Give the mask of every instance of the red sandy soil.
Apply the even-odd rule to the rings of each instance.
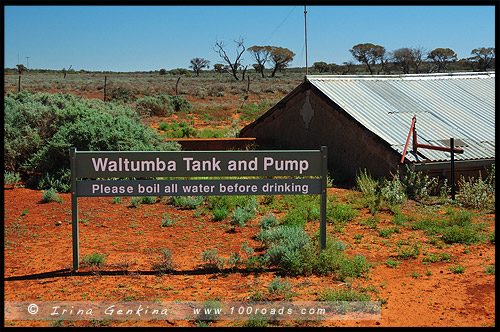
[[[262,213],[245,226],[232,231],[229,220],[213,222],[205,207],[198,211],[176,208],[159,199],[156,203],[131,207],[129,197],[114,205],[111,197],[79,198],[80,238],[80,257],[98,252],[107,254],[106,264],[98,268],[82,265],[78,271],[71,272],[72,256],[71,194],[61,194],[63,202],[41,203],[42,192],[23,188],[5,188],[4,217],[4,279],[4,301],[119,301],[129,297],[139,301],[203,301],[217,297],[223,301],[242,301],[258,291],[266,295],[268,285],[279,273],[272,269],[259,272],[235,271],[213,271],[205,269],[200,257],[204,249],[217,248],[220,255],[227,258],[231,252],[237,252],[245,242],[259,254],[260,243],[252,237],[259,232],[258,221]],[[381,320],[361,320],[323,321],[316,323],[280,321],[277,326],[446,327],[493,327],[495,320],[495,275],[485,274],[485,267],[495,263],[495,246],[489,242],[466,246],[461,244],[447,245],[440,249],[428,243],[428,238],[421,232],[405,227],[388,238],[380,238],[377,231],[359,223],[369,217],[369,212],[365,208],[360,215],[346,226],[344,232],[335,232],[332,224],[327,226],[327,236],[335,236],[350,246],[346,250],[349,255],[361,254],[374,264],[367,279],[357,279],[351,285],[355,287],[375,287],[379,299],[383,299]],[[311,276],[288,277],[295,293],[294,301],[314,301],[321,290],[347,286],[329,276]],[[403,260],[395,269],[383,264],[389,259],[397,260],[395,243],[400,239],[421,242],[425,251],[451,254],[451,262],[422,263],[423,253],[416,259]],[[176,267],[173,273],[160,274],[152,268],[157,262],[160,247],[171,249]],[[112,321],[109,326],[196,326],[193,321]],[[6,321],[4,326],[50,326],[51,321]],[[473,221],[488,223],[488,231],[493,231],[495,226],[495,214],[479,215]],[[162,213],[168,213],[179,220],[176,225],[161,228]],[[389,212],[383,211],[380,215],[379,229],[393,226]],[[344,200],[349,191],[332,187],[328,192],[339,202]],[[210,326],[240,326],[245,322],[215,321]],[[418,205],[410,201],[402,210],[417,215]],[[74,321],[73,326],[100,326],[94,321]],[[311,234],[317,232],[319,224],[310,222],[305,229]],[[448,269],[458,265],[465,266],[463,274],[457,274]],[[364,235],[357,244],[354,235]]]

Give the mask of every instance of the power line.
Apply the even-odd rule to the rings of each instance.
[[[278,25],[271,33],[262,43],[261,41],[261,45],[263,45],[269,41],[274,34],[284,23],[292,13],[295,9],[298,6],[294,6],[292,9],[284,19],[281,23],[278,24]]]

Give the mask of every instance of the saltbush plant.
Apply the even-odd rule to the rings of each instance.
[[[406,194],[409,199],[419,200],[428,198],[432,191],[436,188],[438,183],[436,179],[424,174],[421,172],[411,169],[409,165],[406,165],[406,169],[404,173],[399,175],[398,171],[398,176]]]
[[[173,260],[173,256],[171,251],[169,249],[163,248],[160,251],[160,255],[157,260],[157,264],[153,265],[153,269],[158,270],[163,273],[170,272],[174,270],[176,265],[175,264]]]
[[[22,170],[28,187],[40,190],[54,188],[60,192],[69,192],[71,179],[69,153],[70,147],[75,147],[80,151],[166,151],[179,150],[180,146],[176,143],[164,141],[161,135],[142,123],[137,113],[131,108],[122,104],[78,97],[71,94],[57,94],[39,93],[31,94],[26,90],[16,94],[8,92],[4,98],[4,165],[6,171]]]
[[[12,172],[4,171],[4,185],[9,186],[16,187],[20,180],[20,174],[16,172]]]
[[[246,198],[241,205],[236,207],[231,215],[231,224],[241,227],[244,227],[248,221],[252,219],[256,215],[258,206],[259,204],[258,199],[254,196],[245,196]]]
[[[90,265],[101,266],[105,264],[107,257],[107,255],[99,253],[100,252],[94,252],[94,253],[84,256],[83,255],[82,262],[84,265]]]
[[[196,209],[205,202],[205,197],[203,196],[171,196],[171,201],[174,206],[179,207],[183,209]]]
[[[225,206],[216,206],[216,207],[212,209],[213,220],[216,221],[222,221],[224,220],[228,217],[230,213],[229,209]]]
[[[470,207],[478,209],[485,209],[494,204],[495,188],[495,165],[492,165],[492,168],[486,179],[476,178],[469,178],[468,182],[462,175],[459,182],[459,190],[457,200],[465,207]]]
[[[259,220],[259,225],[260,229],[269,229],[275,227],[276,227],[279,225],[277,217],[273,214],[271,213],[269,213],[267,214]]]
[[[41,202],[43,203],[54,202],[62,203],[64,201],[54,188],[49,188],[51,189],[43,190],[42,193],[42,198]]]

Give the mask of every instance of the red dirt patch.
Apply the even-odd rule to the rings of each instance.
[[[119,301],[124,299],[174,301],[203,301],[217,297],[225,301],[241,301],[258,291],[266,294],[269,283],[278,275],[276,271],[252,272],[240,271],[223,273],[208,271],[203,268],[200,256],[204,249],[217,248],[226,259],[232,251],[237,252],[245,241],[251,248],[259,248],[261,244],[252,237],[258,232],[258,217],[233,233],[228,220],[215,222],[202,210],[182,210],[160,201],[154,204],[130,207],[128,198],[117,204],[112,204],[112,198],[79,198],[80,238],[80,253],[82,257],[97,251],[108,255],[106,264],[97,270],[83,266],[76,272],[69,272],[72,262],[71,203],[70,194],[62,194],[63,202],[40,203],[42,192],[23,188],[5,188],[5,243],[4,301]],[[485,267],[495,263],[495,246],[489,242],[475,245],[449,245],[439,249],[427,244],[425,250],[452,255],[451,262],[422,263],[423,254],[416,259],[401,260],[397,268],[390,268],[384,263],[389,259],[395,259],[395,243],[399,240],[409,240],[425,244],[427,240],[423,233],[406,228],[388,238],[379,237],[377,231],[359,223],[370,216],[365,210],[356,220],[351,222],[339,234],[330,223],[326,234],[337,237],[350,246],[345,250],[350,254],[363,254],[374,264],[367,279],[354,280],[352,286],[375,287],[379,298],[384,300],[381,319],[376,321],[322,321],[317,326],[495,326],[495,276],[486,274]],[[305,301],[315,300],[319,291],[345,285],[327,276],[312,276],[289,277],[296,295],[292,300]],[[162,275],[153,269],[161,247],[171,249],[176,267],[175,272]],[[110,322],[110,326],[195,326],[192,321],[124,321]],[[27,321],[5,322],[6,326],[50,326],[50,321]],[[177,224],[167,227],[160,227],[163,213],[168,213],[177,219]],[[341,189],[330,189],[329,193],[339,201],[344,200],[349,191]],[[381,212],[379,229],[392,225],[390,214]],[[494,230],[494,215],[482,215],[480,221],[488,223],[489,230]],[[210,326],[235,326],[235,321],[216,321]],[[448,269],[459,264],[465,267],[464,273],[456,274]],[[280,322],[278,326],[302,326],[314,323]],[[317,231],[318,223],[309,223],[306,228],[311,235]],[[95,322],[75,321],[73,326],[94,326]],[[418,213],[410,204],[406,209]],[[356,243],[355,236],[362,238]]]

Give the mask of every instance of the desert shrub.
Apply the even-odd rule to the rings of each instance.
[[[270,265],[275,265],[279,267],[281,271],[285,272],[295,271],[301,264],[300,250],[309,243],[309,237],[302,227],[296,226],[287,226],[283,225],[274,228],[266,229],[261,229],[257,235],[257,239],[263,242],[268,249],[267,250],[264,256],[264,261]]]
[[[390,204],[399,204],[403,203],[406,199],[406,193],[405,188],[401,182],[399,176],[399,172],[390,180],[384,179],[383,184],[381,190],[381,194],[384,200]]]
[[[259,220],[259,225],[260,229],[269,229],[275,227],[277,227],[279,223],[277,218],[274,214],[270,213],[266,215]]]
[[[216,268],[220,270],[222,270],[226,264],[226,260],[222,257],[220,257],[217,250],[213,248],[209,249],[207,249],[202,252],[201,257],[202,260],[205,264],[206,268],[210,269],[214,269]]]
[[[406,171],[399,176],[400,180],[406,194],[409,199],[423,199],[428,198],[431,193],[437,186],[437,180],[426,175],[421,172],[417,171],[411,169],[410,166],[406,165]]]
[[[302,226],[307,222],[319,219],[320,215],[320,205],[317,197],[309,196],[290,196],[285,204],[289,209],[280,221],[283,225],[298,226]]]
[[[86,265],[93,265],[100,266],[104,264],[106,260],[107,256],[107,255],[99,253],[100,252],[95,252],[93,253],[83,257],[82,259],[82,263]]]
[[[142,196],[141,201],[141,203],[146,204],[152,204],[156,203],[157,200],[156,197],[152,196]]]
[[[175,112],[177,112],[186,111],[186,112],[191,110],[192,106],[185,98],[179,95],[173,95],[175,96],[170,96],[170,102]]]
[[[168,249],[164,248],[160,250],[160,255],[157,259],[157,264],[153,265],[153,269],[158,270],[161,272],[169,272],[174,270],[175,268],[175,264],[173,260],[172,252]]]
[[[373,178],[366,169],[362,169],[364,170],[360,170],[356,176],[356,189],[362,192],[362,197],[363,205],[368,208],[374,216],[380,208],[383,201],[383,199],[380,182],[379,180]]]
[[[33,94],[23,91],[16,95],[8,93],[4,99],[5,126],[4,163],[6,171],[22,170],[28,187],[41,190],[53,187],[62,193],[70,190],[69,151],[70,147],[75,147],[81,151],[160,151],[179,150],[179,144],[164,141],[162,137],[151,128],[142,124],[140,118],[134,110],[126,106],[94,99],[86,99],[72,95],[39,93]]]
[[[130,205],[134,207],[138,207],[142,201],[142,198],[140,197],[132,197],[130,200]]]
[[[244,227],[246,223],[256,215],[258,206],[258,199],[254,196],[246,196],[245,200],[240,203],[240,206],[237,206],[231,215],[231,224],[236,225],[240,227]]]
[[[236,207],[236,208],[231,215],[231,224],[236,226],[243,227],[245,226],[247,222],[255,216],[255,212],[253,211],[249,211],[244,208],[240,207]]]
[[[218,207],[225,207],[229,210],[233,210],[237,206],[244,206],[248,203],[246,202],[251,199],[250,196],[245,196],[239,195],[235,196],[227,195],[222,195],[220,196],[207,196],[207,202],[208,208],[212,210]]]
[[[16,187],[19,182],[21,178],[19,173],[15,172],[4,171],[4,185]]]
[[[241,113],[240,120],[243,121],[253,121],[264,113],[272,106],[268,101],[265,101],[259,104],[249,104],[245,105],[239,110],[237,111]]]
[[[205,197],[203,196],[174,196],[172,197],[171,198],[172,204],[177,207],[179,207],[183,209],[195,209],[197,208],[205,202]]]
[[[341,302],[367,302],[371,300],[371,295],[363,289],[359,291],[349,287],[350,288],[333,288],[322,290],[318,295],[318,300],[322,301]]]
[[[458,225],[452,225],[454,226],[447,227],[442,230],[442,240],[447,243],[473,244],[477,242],[481,239],[476,228],[470,226],[462,227]]]
[[[129,102],[134,100],[137,98],[134,92],[131,90],[127,88],[122,86],[120,86],[112,88],[108,96],[112,100],[124,102]]]
[[[167,213],[163,213],[162,218],[161,227],[169,227],[177,224],[177,220],[171,217],[171,215]]]
[[[342,203],[332,203],[328,203],[329,206],[327,210],[327,221],[334,223],[339,223],[344,224],[352,220],[356,217],[357,213],[355,209],[351,205]]]
[[[42,193],[42,198],[41,202],[43,203],[52,202],[57,202],[62,203],[63,201],[61,197],[56,191],[54,188],[49,188],[51,189],[43,190]]]
[[[226,219],[230,213],[229,209],[225,206],[216,206],[212,211],[214,221],[221,221]]]
[[[286,298],[287,300],[293,294],[291,291],[293,287],[293,285],[287,278],[283,280],[280,276],[277,276],[269,283],[268,288],[268,293],[271,295],[275,295]]]
[[[159,131],[160,130],[166,131],[170,129],[170,125],[169,124],[165,122],[161,122],[158,127]]]
[[[367,196],[371,196],[375,195],[378,187],[379,187],[379,183],[378,180],[374,179],[369,173],[366,169],[364,169],[359,171],[359,172],[356,176],[356,184],[357,188],[361,191],[363,195]]]
[[[122,197],[113,197],[112,202],[110,203],[114,204],[118,204],[122,202]]]
[[[361,255],[357,255],[350,257],[344,252],[346,246],[341,241],[335,240],[328,240],[325,250],[321,250],[317,239],[310,242],[308,246],[304,247],[300,254],[302,263],[295,268],[292,272],[295,274],[301,274],[332,275],[338,280],[344,281],[350,278],[368,277],[369,270],[371,265],[365,257]]]
[[[457,199],[463,206],[481,209],[488,208],[494,199],[495,193],[495,168],[493,164],[491,171],[485,179],[477,178],[469,178],[468,182],[462,175],[459,182],[459,190]]]
[[[163,95],[151,96],[146,96],[137,100],[136,103],[136,110],[139,114],[143,115],[168,116],[174,112],[174,108],[171,102],[170,95]]]

